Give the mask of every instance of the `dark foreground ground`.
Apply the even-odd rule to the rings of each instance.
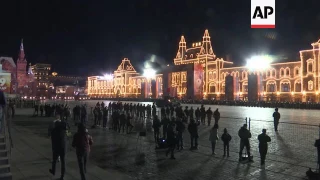
[[[313,143],[318,134],[318,127],[312,126],[294,125],[286,124],[279,128],[279,132],[275,133],[272,129],[272,123],[260,121],[253,121],[251,131],[253,136],[251,140],[254,162],[250,164],[238,163],[239,139],[236,133],[244,122],[243,119],[232,119],[222,118],[220,122],[220,136],[223,128],[228,128],[233,137],[230,147],[230,158],[223,158],[222,143],[218,142],[216,150],[217,155],[212,156],[211,153],[209,138],[209,131],[211,127],[205,126],[200,126],[199,131],[200,138],[198,151],[189,151],[189,136],[186,132],[184,136],[185,142],[185,150],[176,153],[176,160],[171,160],[166,157],[164,152],[160,150],[155,150],[152,132],[148,132],[146,137],[139,138],[137,133],[125,134],[120,134],[110,130],[100,129],[89,129],[89,133],[94,137],[94,143],[90,157],[89,179],[147,179],[190,180],[219,179],[223,180],[242,179],[260,179],[258,180],[270,179],[285,180],[306,179],[305,174],[307,167],[316,167],[316,150],[313,146]],[[13,150],[13,171],[14,179],[50,179],[51,177],[48,171],[50,167],[51,151],[50,140],[46,137],[48,124],[54,118],[35,117],[31,117],[32,109],[26,110],[18,110],[17,116],[13,121],[13,139],[15,147]],[[261,167],[259,158],[257,137],[260,133],[262,128],[267,128],[272,141],[270,144],[265,167]],[[70,148],[67,165],[68,179],[79,179],[78,170],[74,151]],[[150,127],[148,121],[146,127]],[[141,130],[137,127],[136,131]]]

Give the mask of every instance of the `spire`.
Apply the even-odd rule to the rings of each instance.
[[[25,60],[25,56],[23,43],[23,39],[22,38],[21,42],[19,56],[19,60],[21,61]]]
[[[207,29],[206,29],[203,36],[202,46],[201,48],[200,55],[211,55],[215,56],[215,55],[212,48],[211,42],[211,38]]]
[[[186,51],[186,42],[184,36],[182,35],[179,43],[179,47],[176,58],[180,58],[184,59]]]

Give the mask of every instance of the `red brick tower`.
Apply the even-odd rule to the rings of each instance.
[[[21,41],[20,50],[17,62],[17,80],[18,88],[21,87],[25,86],[27,82],[26,83],[27,67],[27,62],[25,58],[24,48],[23,43],[23,38]]]

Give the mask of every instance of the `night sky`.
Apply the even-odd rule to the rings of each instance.
[[[216,55],[223,58],[229,55],[236,64],[243,65],[246,58],[256,53],[268,53],[279,56],[279,62],[287,56],[287,61],[299,60],[299,50],[311,48],[311,43],[320,39],[320,0],[297,1],[293,0],[276,0],[276,29],[250,29],[250,0],[158,0],[118,0],[114,1],[100,0],[7,0],[0,3],[1,11],[0,20],[1,24],[0,39],[0,56],[11,56],[16,60],[18,54],[21,37],[23,38],[27,60],[32,63],[51,63],[54,70],[60,74],[75,75],[98,75],[115,70],[118,65],[124,57],[128,57],[139,71],[142,67],[144,61],[149,59],[153,54],[161,62],[171,63],[176,54],[180,37],[183,33],[187,42],[187,46],[194,42],[201,41],[205,29],[208,29],[212,40],[213,49]]]

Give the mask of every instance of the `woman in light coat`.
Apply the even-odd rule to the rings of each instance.
[[[215,149],[216,143],[219,138],[218,133],[218,124],[215,124],[211,130],[210,131],[209,141],[211,141],[212,149],[212,155],[213,155],[217,154],[215,153]]]

